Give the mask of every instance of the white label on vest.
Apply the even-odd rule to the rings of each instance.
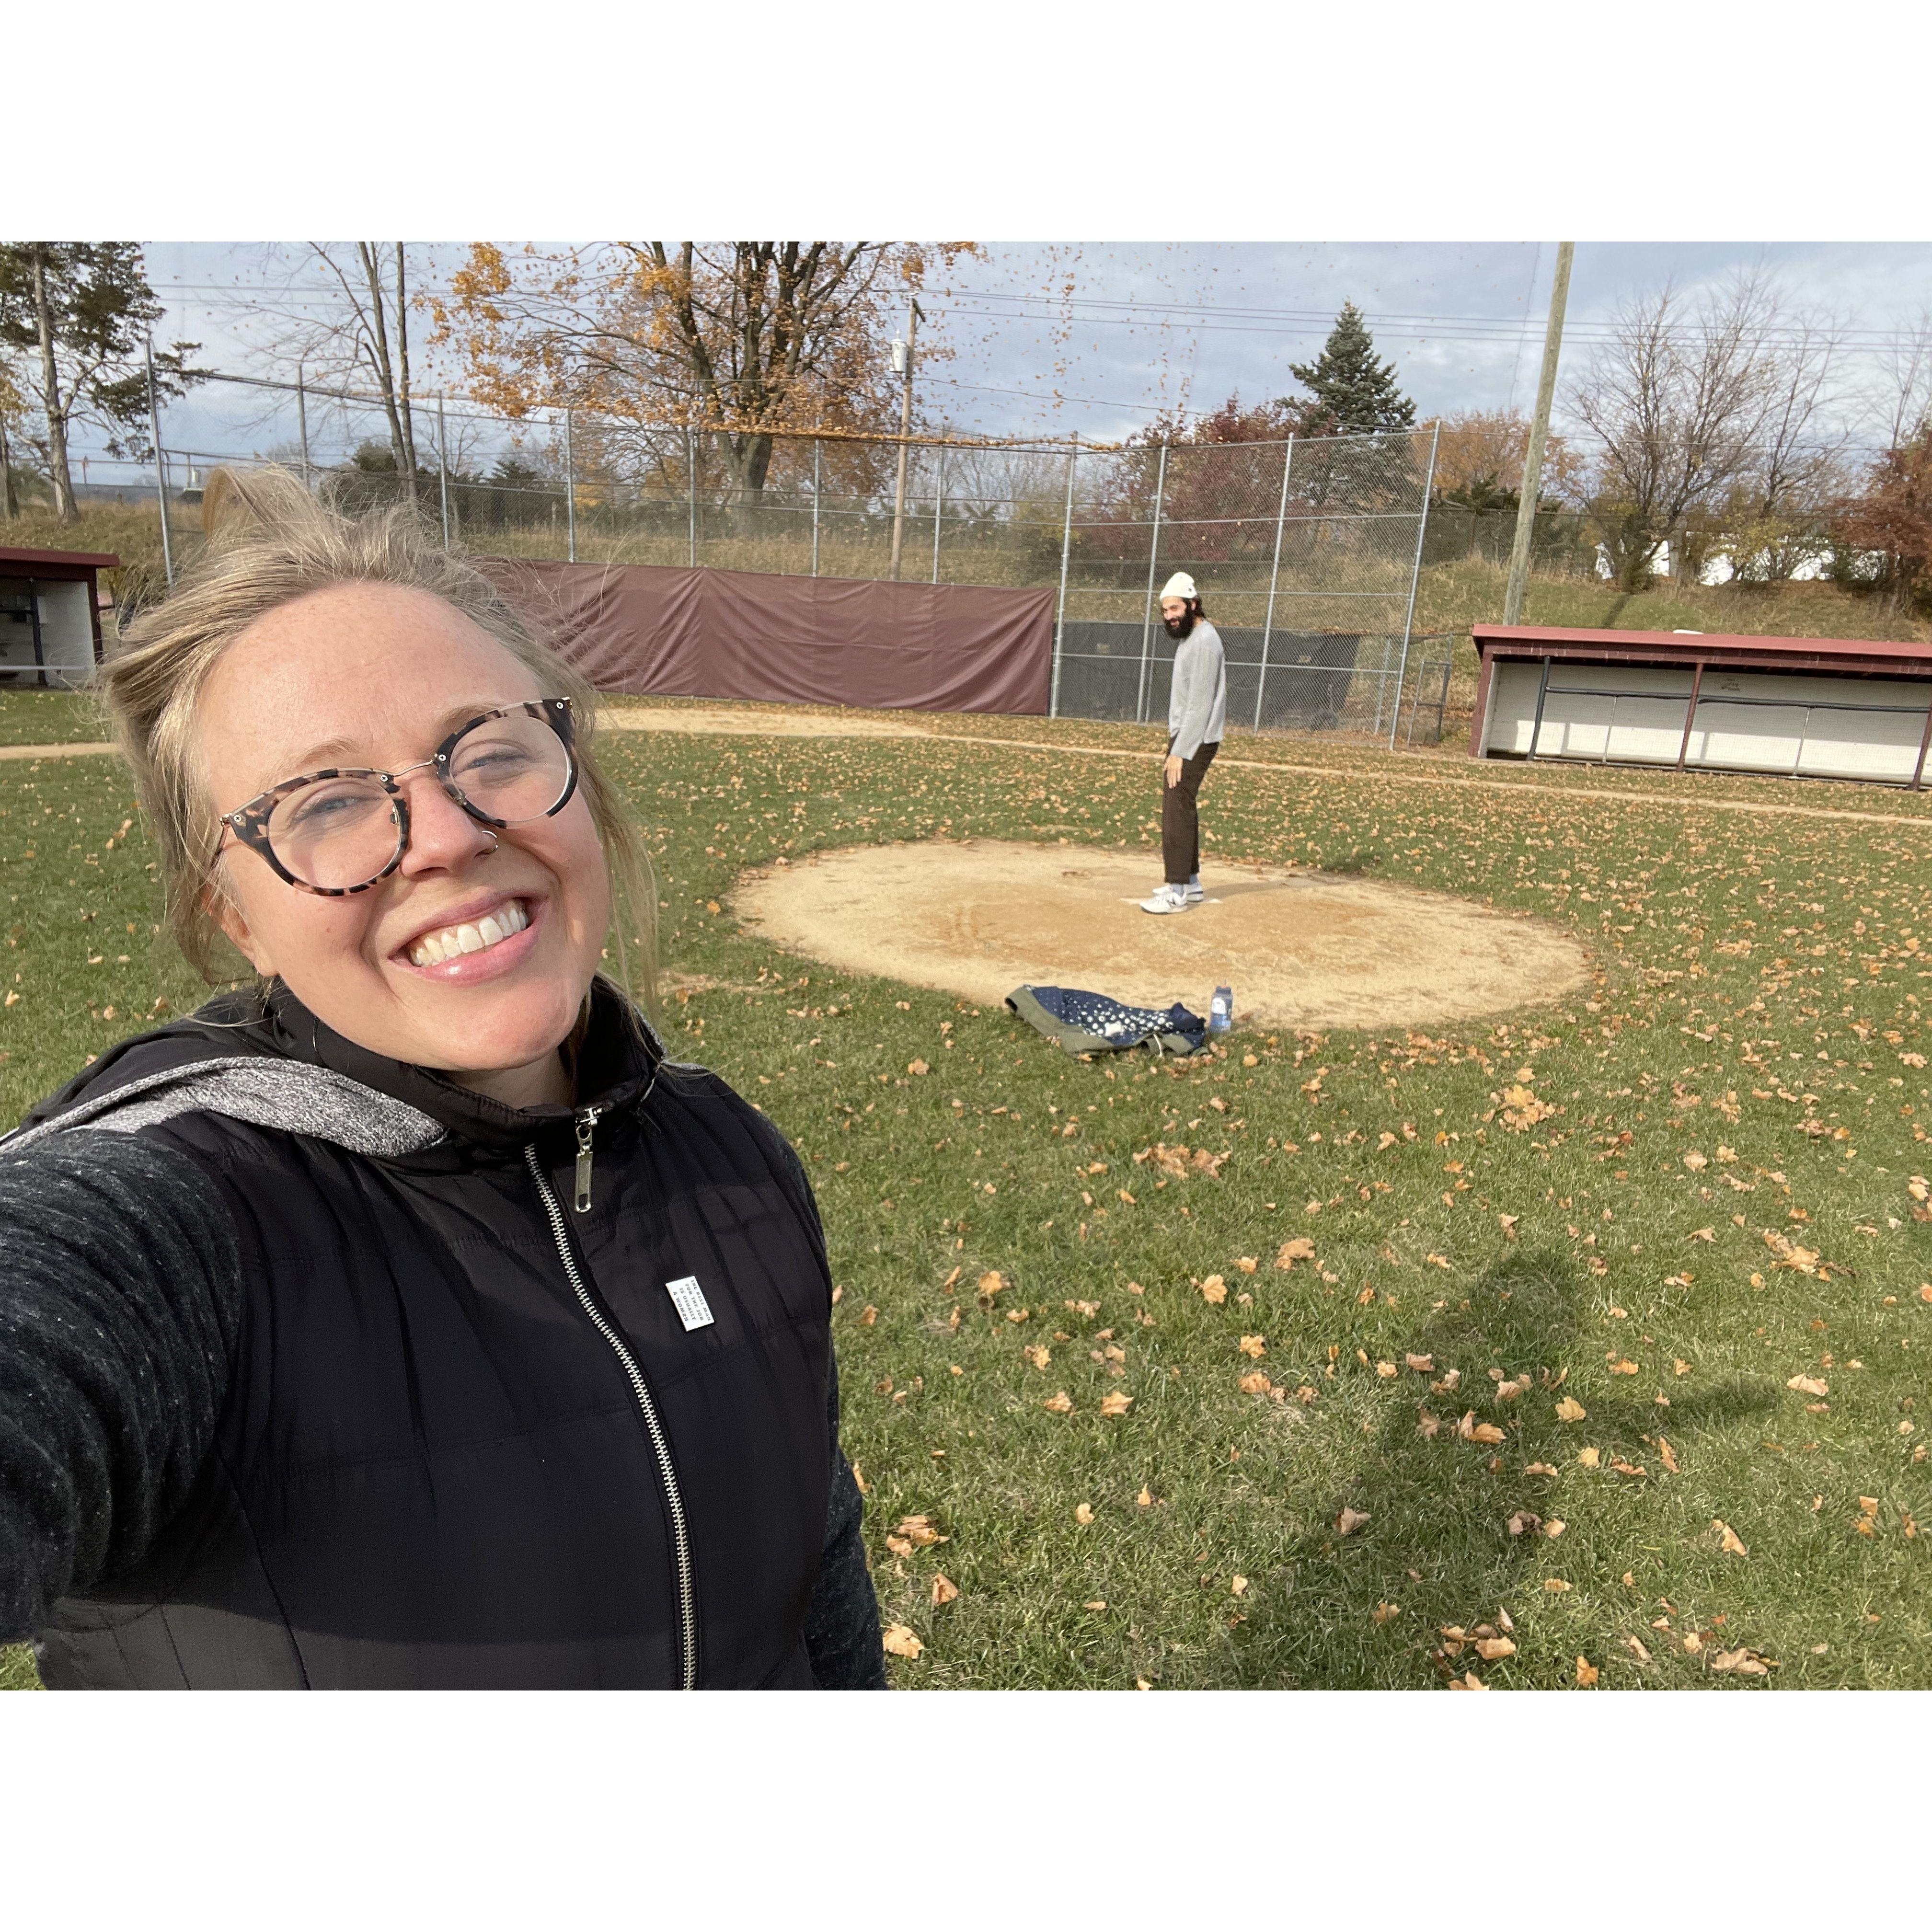
[[[686,1276],[665,1283],[686,1333],[714,1323],[715,1318],[695,1276]]]

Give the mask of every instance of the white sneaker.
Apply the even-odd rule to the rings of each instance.
[[[1186,903],[1190,905],[1198,904],[1204,901],[1204,892],[1197,880],[1189,883],[1184,890]]]
[[[1163,884],[1151,897],[1140,902],[1140,909],[1147,913],[1155,914],[1167,914],[1185,911],[1191,904],[1186,886]]]

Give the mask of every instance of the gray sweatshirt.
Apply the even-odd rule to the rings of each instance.
[[[1190,634],[1178,644],[1173,666],[1168,720],[1172,753],[1186,759],[1194,758],[1204,743],[1217,743],[1224,734],[1226,698],[1224,649],[1214,626],[1203,620],[1197,622]]]

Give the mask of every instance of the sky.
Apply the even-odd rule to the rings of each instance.
[[[922,306],[950,358],[926,360],[919,375],[924,411],[964,434],[1116,440],[1177,405],[1209,410],[1234,393],[1252,403],[1292,392],[1289,364],[1313,358],[1345,299],[1355,302],[1422,418],[1474,409],[1528,408],[1533,401],[1556,248],[1553,242],[985,243],[982,259],[963,261],[936,279]],[[1576,249],[1564,338],[1564,376],[1582,367],[1620,304],[1672,283],[1690,296],[1754,266],[1768,271],[1795,306],[1828,312],[1851,332],[1843,370],[1852,391],[1881,383],[1887,345],[1932,309],[1932,244],[1582,242]],[[157,336],[200,341],[199,364],[236,373],[273,374],[260,302],[272,290],[314,304],[328,299],[298,244],[196,243],[153,244],[147,252],[151,278],[170,311]],[[208,385],[168,410],[165,444],[208,456],[266,453],[293,438],[293,412],[286,401],[226,385]],[[418,284],[436,284],[462,260],[460,243],[412,244]],[[329,426],[318,412],[310,426],[316,442],[380,433],[374,422]],[[1840,410],[1847,425],[1869,432],[1856,392]],[[430,363],[418,370],[423,389],[455,378]]]

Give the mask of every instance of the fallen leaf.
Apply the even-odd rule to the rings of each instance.
[[[957,1599],[961,1594],[958,1587],[942,1573],[935,1573],[931,1588],[931,1600],[934,1607],[942,1606]]]
[[[1490,1687],[1483,1682],[1472,1671],[1467,1672],[1460,1678],[1451,1678],[1447,1688],[1450,1690],[1487,1691]]]
[[[896,1526],[897,1533],[910,1540],[914,1544],[923,1546],[944,1542],[950,1538],[937,1532],[928,1516],[920,1514],[905,1516]]]
[[[1542,1519],[1533,1512],[1520,1510],[1511,1516],[1508,1522],[1508,1532],[1513,1537],[1537,1533],[1543,1526]]]
[[[1515,1654],[1516,1648],[1510,1637],[1499,1636],[1476,1639],[1473,1646],[1484,1661],[1493,1661]]]
[[[1231,1580],[1231,1593],[1238,1598],[1245,1595],[1249,1586],[1249,1580],[1246,1576],[1237,1574]]]
[[[1024,1357],[1037,1369],[1043,1370],[1049,1365],[1052,1358],[1050,1348],[1044,1345],[1027,1346],[1022,1352]]]
[[[1244,1335],[1240,1339],[1238,1346],[1240,1352],[1251,1358],[1258,1359],[1266,1354],[1265,1339],[1259,1335]]]
[[[1485,1444],[1500,1444],[1506,1439],[1504,1431],[1493,1424],[1475,1422],[1473,1411],[1467,1411],[1456,1425],[1456,1434],[1462,1439]]]
[[[1388,1361],[1378,1361],[1376,1365],[1376,1372],[1379,1379],[1394,1379],[1399,1372],[1394,1364]]]
[[[1600,1452],[1595,1447],[1587,1447],[1579,1452],[1577,1460],[1582,1466],[1594,1468],[1600,1466]]]
[[[1829,1385],[1821,1380],[1801,1375],[1790,1378],[1786,1384],[1788,1389],[1817,1396],[1825,1396],[1829,1393]]]
[[[1370,1520],[1369,1513],[1359,1511],[1344,1505],[1336,1520],[1334,1526],[1338,1534],[1345,1536],[1352,1534]]]
[[[916,1058],[908,1064],[907,1070],[908,1075],[916,1076],[926,1075],[930,1070],[928,1064],[922,1058]]]
[[[910,1557],[914,1552],[914,1545],[908,1539],[888,1534],[885,1539],[886,1548],[895,1556],[902,1558]]]
[[[1770,1670],[1778,1666],[1775,1662],[1748,1648],[1719,1652],[1710,1659],[1710,1668],[1714,1672],[1761,1676],[1767,1676]]]
[[[1264,1372],[1256,1371],[1241,1377],[1238,1385],[1243,1394],[1265,1395],[1271,1393],[1274,1386],[1270,1379]]]
[[[1082,1501],[1074,1510],[1074,1516],[1076,1522],[1082,1526],[1090,1524],[1094,1520],[1094,1513],[1090,1504]]]
[[[1648,1664],[1651,1660],[1651,1653],[1640,1640],[1634,1636],[1627,1636],[1622,1640],[1640,1664]]]
[[[1144,1508],[1150,1507],[1155,1500],[1149,1488],[1144,1485],[1137,1496],[1136,1501],[1138,1506]]]
[[[887,1628],[883,1636],[884,1648],[890,1654],[908,1659],[916,1659],[922,1654],[924,1646],[921,1640],[909,1627],[901,1624],[892,1624]]]
[[[1748,1556],[1748,1549],[1732,1528],[1720,1520],[1713,1519],[1712,1526],[1720,1534],[1721,1548],[1724,1552]]]
[[[1104,1396],[1100,1405],[1100,1413],[1105,1417],[1118,1417],[1124,1415],[1134,1400],[1132,1396],[1117,1390]]]
[[[1594,1688],[1598,1682],[1600,1674],[1599,1670],[1580,1654],[1575,1659],[1575,1682],[1579,1688]]]
[[[1244,1256],[1238,1258],[1234,1264],[1238,1270],[1246,1274],[1251,1274],[1256,1272],[1258,1266],[1258,1258]]]
[[[1525,1473],[1533,1475],[1555,1476],[1558,1472],[1554,1466],[1546,1462],[1538,1461],[1525,1465]]]
[[[1559,1400],[1555,1406],[1555,1413],[1559,1420],[1572,1422],[1586,1419],[1588,1412],[1583,1406],[1573,1397],[1566,1396]]]
[[[1679,1473],[1679,1466],[1676,1456],[1666,1438],[1660,1436],[1657,1439],[1660,1459],[1666,1470],[1673,1474]]]
[[[1708,1157],[1700,1151],[1694,1150],[1683,1156],[1682,1164],[1694,1173],[1701,1172],[1709,1164]]]
[[[1405,1364],[1410,1369],[1419,1373],[1432,1375],[1435,1369],[1432,1354],[1418,1354],[1412,1352],[1404,1354]]]
[[[1610,1364],[1608,1371],[1610,1374],[1622,1376],[1634,1376],[1639,1372],[1638,1365],[1632,1360],[1623,1359]]]
[[[1201,1285],[1201,1290],[1204,1299],[1212,1304],[1219,1305],[1226,1301],[1228,1292],[1223,1276],[1217,1274],[1210,1275]]]
[[[1442,1426],[1440,1418],[1430,1412],[1426,1406],[1419,1406],[1417,1432],[1426,1438],[1432,1439],[1438,1432]]]
[[[1378,1625],[1385,1624],[1400,1614],[1400,1606],[1395,1604],[1385,1601],[1378,1603],[1371,1612],[1372,1620]]]
[[[1442,1378],[1431,1383],[1432,1391],[1440,1394],[1453,1394],[1460,1384],[1460,1369],[1451,1368],[1445,1372]]]
[[[1002,1291],[1005,1285],[1001,1274],[998,1270],[988,1270],[980,1277],[977,1283],[978,1291],[981,1294],[988,1296],[996,1295]]]
[[[1567,1525],[1562,1519],[1551,1520],[1544,1526],[1544,1535],[1551,1540],[1558,1538],[1566,1531]]]
[[[1569,1582],[1562,1579],[1552,1578],[1544,1580],[1544,1588],[1548,1593],[1562,1593],[1569,1592],[1572,1587]]]
[[[1060,1414],[1070,1413],[1074,1406],[1072,1400],[1067,1392],[1063,1390],[1044,1401],[1042,1406],[1048,1411]]]

